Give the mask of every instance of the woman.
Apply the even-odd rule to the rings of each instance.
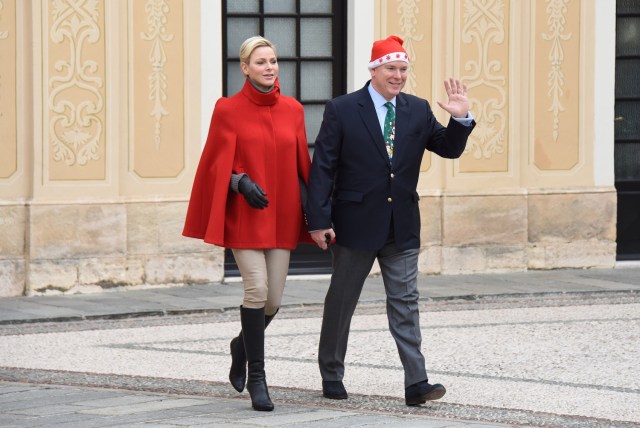
[[[232,362],[229,378],[234,388],[241,393],[246,383],[255,410],[272,411],[274,407],[268,393],[264,368],[264,330],[279,310],[288,269],[290,252],[300,242],[312,242],[304,224],[300,193],[300,179],[307,182],[310,165],[302,105],[293,98],[280,94],[275,46],[265,38],[257,36],[246,40],[240,48],[240,67],[246,78],[243,88],[233,96],[219,99],[214,108],[209,133],[196,174],[187,213],[183,235],[201,239],[208,243],[231,249],[243,279],[244,295],[240,310],[242,331],[230,343]]]

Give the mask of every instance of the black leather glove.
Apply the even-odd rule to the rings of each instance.
[[[259,209],[263,209],[268,206],[268,199],[266,198],[266,194],[262,188],[251,180],[248,175],[244,175],[238,183],[238,190],[244,197],[251,207]]]

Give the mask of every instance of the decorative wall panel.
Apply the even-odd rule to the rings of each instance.
[[[533,125],[534,129],[533,144],[533,159],[535,166],[541,170],[567,170],[577,165],[580,157],[579,134],[580,45],[580,0],[547,0],[533,2],[535,18],[535,45],[533,63]]]
[[[44,51],[44,122],[43,126],[44,144],[44,162],[48,164],[48,180],[104,180],[106,173],[105,143],[107,134],[105,100],[105,57],[104,2],[96,0],[48,0],[43,9],[45,27],[42,32]]]
[[[0,0],[0,179],[9,178],[17,172],[17,120],[16,113],[17,109],[16,84],[16,7],[15,0]]]
[[[465,0],[462,4],[461,13],[459,17],[461,38],[460,53],[460,78],[469,88],[470,107],[477,124],[468,141],[465,153],[458,162],[459,172],[507,172],[509,168],[508,126],[509,118],[509,105],[508,101],[509,87],[509,4],[503,0]]]
[[[419,96],[431,101],[432,63],[432,36],[433,0],[387,0],[383,5],[383,12],[386,23],[386,32],[379,37],[384,39],[390,35],[397,35],[404,40],[403,46],[408,53],[411,63],[407,80],[403,92]],[[427,151],[425,155],[421,170],[426,171],[431,167],[431,156]]]
[[[183,0],[130,0],[130,25],[132,29],[129,39],[130,47],[130,94],[132,102],[130,121],[130,168],[139,178],[174,178],[184,169],[185,158],[184,115],[184,37]]]

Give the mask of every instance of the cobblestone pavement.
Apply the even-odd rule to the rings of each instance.
[[[640,267],[601,270],[568,270],[453,276],[425,276],[420,278],[423,347],[431,381],[445,384],[449,392],[441,400],[418,407],[404,406],[402,368],[386,322],[383,290],[380,278],[369,278],[352,324],[345,381],[350,398],[339,402],[322,398],[316,359],[323,299],[328,283],[326,278],[289,281],[280,313],[266,332],[267,376],[275,412],[253,412],[247,392],[235,393],[226,380],[229,365],[228,344],[239,328],[240,283],[123,291],[86,295],[58,295],[0,299],[0,427],[70,426],[75,427],[130,426],[175,427],[179,426],[290,427],[484,427],[519,426],[572,427],[640,427]]]

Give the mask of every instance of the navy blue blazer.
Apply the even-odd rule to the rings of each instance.
[[[396,97],[396,129],[393,162],[389,161],[375,108],[367,87],[368,82],[362,89],[333,99],[326,104],[322,123],[316,142],[309,179],[306,212],[309,231],[334,227],[337,244],[355,249],[376,250],[383,247],[388,237],[392,219],[396,244],[401,250],[420,247],[420,228],[419,197],[416,190],[424,150],[429,150],[445,158],[459,158],[464,151],[467,139],[476,122],[467,128],[451,118],[446,128],[437,121],[427,101],[412,95],[401,93]]]

